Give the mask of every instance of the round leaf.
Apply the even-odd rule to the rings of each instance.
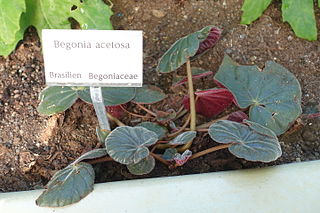
[[[155,158],[150,155],[143,159],[139,162],[135,164],[131,164],[127,165],[129,172],[135,175],[144,175],[149,173],[154,169],[155,165]]]
[[[113,106],[123,104],[129,102],[134,98],[135,94],[135,88],[127,88],[123,87],[119,88],[115,87],[101,87],[104,104],[106,106]],[[91,88],[87,87],[83,90],[79,90],[78,93],[80,98],[84,101],[89,103],[93,103],[92,102],[90,94],[90,89]]]
[[[38,110],[41,114],[48,115],[52,115],[56,113],[62,112],[64,111],[73,105],[77,99],[78,98],[77,91],[72,89],[71,87],[65,86],[51,86],[53,87],[48,87],[43,90],[40,94],[40,105],[38,106]]]
[[[252,122],[248,121],[244,121],[245,125],[240,123],[226,120],[222,120],[215,123],[211,125],[208,132],[211,138],[217,142],[226,144],[231,143],[233,144],[228,148],[231,153],[240,158],[243,158],[250,161],[255,161],[268,162],[276,160],[282,154],[280,145],[276,136],[270,129],[266,128],[259,124]]]
[[[133,100],[132,101],[136,103],[147,104],[152,104],[160,101],[167,97],[166,96],[159,88],[158,88],[154,86],[150,86],[146,85],[140,88],[136,88],[136,94]]]
[[[250,120],[258,123],[273,130],[278,135],[282,134],[288,129],[290,124],[301,114],[301,89],[299,83],[292,73],[277,63],[270,61],[267,62],[263,71],[260,71],[257,66],[241,66],[232,61],[230,57],[226,55],[218,72],[215,76],[215,79],[221,83],[232,92],[240,108],[246,108],[250,106],[249,116]]]
[[[155,123],[151,122],[144,122],[137,125],[138,126],[143,127],[151,131],[152,131],[158,135],[158,138],[159,140],[165,136],[167,132],[167,129],[165,127]]]
[[[154,144],[158,141],[158,135],[152,131],[149,130],[143,127],[132,127],[124,126],[122,127],[118,127],[110,133],[106,139],[105,143],[107,151],[111,158],[120,163],[128,165],[129,164],[135,164],[145,158],[149,155],[149,150],[147,147]]]
[[[168,49],[161,58],[156,70],[159,72],[164,73],[172,72],[181,66],[185,63],[186,63],[187,59],[193,56],[197,53],[201,41],[205,40],[208,36],[213,26],[207,26],[200,30],[177,40],[171,47],[169,50]]]
[[[44,207],[60,207],[68,205],[79,201],[87,195],[93,190],[94,180],[94,171],[91,165],[86,163],[82,163],[77,164],[73,164],[57,172],[52,178],[47,185],[47,189],[40,195],[36,201],[36,205]]]
[[[172,140],[169,143],[169,144],[174,145],[182,145],[188,143],[188,142],[193,140],[196,136],[197,132],[195,131],[186,131],[188,132],[184,132],[180,134]]]

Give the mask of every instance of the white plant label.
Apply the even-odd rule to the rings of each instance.
[[[143,76],[143,40],[142,31],[112,30],[58,30],[48,29],[42,31],[42,43],[44,58],[46,84],[50,86],[89,86],[112,87],[141,87]]]

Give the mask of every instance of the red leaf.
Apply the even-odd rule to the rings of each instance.
[[[190,150],[186,150],[184,153],[180,154],[179,153],[175,154],[174,159],[175,163],[179,166],[181,166],[185,164],[192,155],[192,152]]]
[[[106,106],[106,108],[107,112],[111,114],[113,116],[119,119],[120,118],[124,115],[124,111],[121,107],[121,105],[118,105],[114,106]],[[122,107],[126,107],[126,104],[123,104]]]
[[[222,32],[219,28],[215,27],[212,27],[210,31],[206,39],[205,39],[201,42],[200,43],[199,48],[197,52],[194,57],[198,55],[202,54],[211,48],[213,48],[215,46],[221,35],[221,31]]]
[[[207,90],[201,91],[195,93],[196,97],[198,98],[196,104],[196,112],[209,118],[214,116],[222,112],[228,107],[231,105],[234,98],[232,94],[229,90],[225,89],[211,89]],[[183,102],[185,108],[189,110],[190,107],[189,98],[188,96],[185,96]]]
[[[236,122],[241,123],[244,121],[242,120],[248,119],[248,118],[247,114],[241,111],[237,111],[232,113],[231,113],[228,118],[227,120],[233,121]]]

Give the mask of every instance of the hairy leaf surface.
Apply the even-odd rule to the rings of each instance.
[[[149,151],[148,147],[154,144],[158,141],[158,135],[152,131],[149,130],[143,127],[134,127],[124,126],[122,127],[118,127],[110,133],[106,139],[105,143],[107,151],[111,158],[120,163],[128,165],[131,164],[135,164],[139,162],[144,158],[145,158],[149,155]]]
[[[153,122],[143,122],[137,125],[138,126],[143,127],[151,131],[152,131],[158,135],[158,138],[159,140],[165,136],[168,130],[165,127]]]
[[[79,201],[87,195],[93,190],[94,180],[94,171],[91,165],[86,163],[82,162],[78,164],[73,164],[57,172],[51,179],[47,185],[47,189],[37,198],[36,203],[38,206],[45,207],[60,207],[68,205]]]
[[[76,164],[84,160],[86,160],[98,158],[102,157],[107,155],[107,152],[105,148],[101,148],[99,149],[95,149],[85,153],[75,160],[72,164]]]
[[[129,172],[135,175],[144,175],[149,173],[154,169],[155,165],[155,161],[154,157],[153,157],[149,155],[150,156],[148,156],[137,163],[135,164],[131,164],[127,165]]]
[[[230,57],[226,55],[215,78],[218,81],[231,91],[236,100],[236,101],[240,108],[245,108],[250,107],[249,116],[250,120],[258,123],[274,131],[278,135],[284,133],[292,122],[296,120],[301,113],[301,90],[299,82],[292,73],[282,66],[272,61],[267,61],[263,71],[260,71],[257,66],[241,66],[232,61]]]
[[[282,154],[280,145],[276,136],[274,132],[267,128],[257,123],[252,122],[248,121],[244,121],[245,125],[240,123],[226,120],[221,120],[210,126],[209,130],[208,132],[211,138],[217,142],[226,144],[231,143],[233,144],[228,148],[231,153],[240,158],[243,158],[250,161],[255,161],[268,162],[276,160]]]
[[[187,143],[191,141],[196,137],[197,133],[196,131],[186,131],[188,132],[184,132],[175,137],[174,139],[169,142],[169,144],[174,145],[182,145]]]

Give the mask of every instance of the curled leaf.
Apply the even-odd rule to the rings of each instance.
[[[99,149],[95,149],[85,153],[75,160],[72,164],[76,164],[84,160],[99,158],[107,155],[107,152],[105,148],[101,148]]]
[[[176,153],[174,159],[175,163],[179,166],[181,166],[185,164],[192,155],[192,152],[189,150],[187,150],[181,154],[180,153]]]
[[[207,26],[200,30],[177,40],[170,48],[167,52],[166,51],[160,60],[156,70],[159,72],[164,73],[172,72],[181,66],[185,63],[186,63],[187,59],[195,55],[198,51],[200,44],[200,42],[204,41],[208,36],[210,34],[211,30],[214,26]]]
[[[195,93],[196,97],[197,97],[196,106],[196,112],[202,115],[210,118],[222,112],[228,107],[231,105],[234,98],[230,91],[226,89],[208,89],[210,90],[199,91]],[[189,97],[185,95],[183,102],[185,108],[189,110],[190,106]]]
[[[122,107],[124,107],[127,105],[125,104],[121,104],[123,105],[110,106],[106,106],[106,108],[107,112],[111,114],[113,116],[119,119],[120,118],[124,115],[125,112]]]
[[[215,46],[218,41],[220,37],[222,32],[219,28],[215,27],[212,27],[208,35],[205,39],[201,41],[198,49],[196,53],[191,60],[195,59],[194,58],[203,54],[207,51]]]
[[[152,131],[149,130],[143,127],[134,127],[124,126],[122,127],[118,127],[109,134],[106,139],[105,144],[109,156],[119,163],[128,165],[129,164],[135,164],[139,162],[144,158],[145,158],[149,155],[149,151],[148,147],[154,144],[158,141],[158,135]]]
[[[166,112],[162,111],[157,111],[156,114],[156,118],[158,122],[164,124],[168,122],[174,120],[172,119],[176,118],[176,111],[172,109],[167,110]]]

